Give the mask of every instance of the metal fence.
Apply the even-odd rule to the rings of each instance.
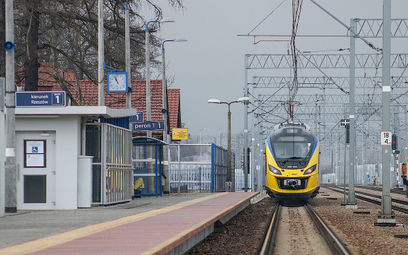
[[[244,169],[235,169],[235,190],[245,190],[245,174],[243,170]],[[252,181],[251,183],[252,177],[251,173],[248,173],[247,179],[248,177],[248,182],[247,186],[250,191],[252,187]]]
[[[376,178],[376,185],[382,184],[382,164],[368,164],[364,165],[355,165],[354,177],[355,185],[372,185],[374,175]],[[344,166],[340,166],[334,169],[336,173],[322,174],[321,183],[326,184],[324,183],[343,184],[344,182],[344,172],[345,172],[346,185],[348,183],[349,177],[349,171],[347,165],[345,171],[344,170]],[[393,173],[393,169],[391,169],[391,173]]]
[[[227,150],[214,144],[172,144],[170,147],[170,192],[173,193],[200,192],[212,192],[225,191],[225,184],[227,177]],[[232,163],[231,169],[235,169],[234,163]],[[233,183],[235,179],[233,174],[232,175]]]
[[[86,125],[86,155],[93,156],[92,171],[92,203],[106,205],[107,204],[130,200],[132,195],[133,171],[131,156],[131,131],[120,127],[105,123],[90,123]]]

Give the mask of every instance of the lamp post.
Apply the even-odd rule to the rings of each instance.
[[[128,77],[128,88],[131,88],[131,84],[132,78],[131,74],[130,57],[130,30],[129,9],[128,0],[126,1],[125,16],[125,48],[126,54],[125,58],[126,66],[126,70]],[[127,91],[126,94],[126,109],[131,109],[131,93]]]
[[[163,141],[164,141],[170,144],[170,140],[168,135],[168,131],[167,118],[168,111],[167,106],[167,84],[166,75],[165,70],[166,72],[165,57],[165,51],[164,44],[167,42],[186,42],[188,41],[184,38],[175,38],[177,39],[164,40],[162,43],[162,100],[163,106],[162,110],[165,128],[164,132],[163,133]]]
[[[98,106],[103,106],[105,105],[104,84],[104,74],[105,76],[104,69],[104,25],[103,0],[98,0]]]
[[[231,167],[231,116],[230,105],[234,103],[248,102],[250,100],[249,97],[242,97],[234,101],[230,102],[221,101],[217,99],[210,99],[209,98],[208,103],[222,104],[227,104],[228,106],[228,137],[227,158],[227,172],[226,189],[227,193],[232,191],[232,177],[231,172],[232,174]]]
[[[201,129],[200,130],[200,144],[202,144],[202,131],[206,129],[207,128],[203,128]]]
[[[146,67],[146,117],[147,121],[151,121],[151,100],[150,81],[150,48],[149,37],[150,33],[149,32],[149,28],[148,28],[150,23],[157,23],[155,22],[162,23],[167,23],[174,22],[174,20],[170,19],[163,19],[159,21],[158,20],[154,20],[147,22],[146,27],[145,33],[146,35],[145,43],[146,51],[145,61]],[[151,137],[151,131],[148,131],[147,134],[148,137]]]

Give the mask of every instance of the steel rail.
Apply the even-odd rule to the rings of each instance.
[[[378,187],[366,186],[355,186],[358,188],[372,190],[378,191],[382,192],[382,187]],[[406,195],[406,191],[401,190],[391,189],[390,192],[392,193]]]
[[[408,201],[398,199],[394,198],[392,198],[392,202],[394,202],[398,204],[407,205],[408,207]],[[364,195],[379,199],[381,199],[381,196],[380,195],[376,195],[360,191],[358,191],[358,193]]]
[[[354,186],[357,188],[372,190],[382,192],[382,186],[380,185],[378,186]],[[402,190],[392,189],[390,189],[390,192],[396,194],[407,195],[406,191]],[[321,187],[332,187],[336,188],[340,185],[328,184],[322,184]]]
[[[312,207],[311,205],[307,204],[308,205],[304,205],[304,206],[306,210],[309,214],[311,218],[319,230],[319,231],[332,251],[334,255],[350,254],[352,254],[351,253],[334,233],[327,225],[324,221],[315,211]]]
[[[361,196],[356,194],[355,197],[361,200],[375,204],[381,206],[381,201],[376,200],[368,198],[368,197]],[[392,204],[391,209],[407,214],[408,214],[408,209],[404,208],[394,205],[393,206]],[[335,188],[331,187],[325,187],[327,188],[334,191],[339,193],[343,193],[344,192],[343,190],[339,190]],[[403,200],[392,199],[392,203],[396,203],[405,204],[405,200],[404,203],[398,202]],[[377,196],[366,193],[364,193],[365,195],[370,196],[375,198]],[[355,191],[357,192],[355,193],[363,193],[361,192]]]
[[[379,195],[375,195],[375,194],[368,193],[361,191],[357,191],[356,189],[362,188],[364,188],[360,186],[356,186],[355,189],[355,193],[356,192],[359,194],[367,196],[378,199],[382,200],[380,199],[383,198]],[[396,199],[397,198],[392,198],[392,202],[399,204],[408,206],[408,201],[404,200]],[[366,188],[367,189],[376,191],[380,192],[383,190],[381,190]],[[395,192],[390,192],[393,193],[397,193]],[[348,190],[348,186],[346,189]]]
[[[272,255],[273,253],[273,249],[276,238],[277,231],[280,214],[281,206],[278,202],[274,208],[272,212],[272,216],[269,225],[268,229],[261,241],[260,250],[261,251],[257,251],[257,254],[262,255]]]
[[[327,225],[324,221],[314,210],[308,203],[307,205],[303,205],[321,234],[332,251],[334,255],[339,255],[352,254],[344,245],[340,240]],[[272,212],[272,216],[269,225],[268,229],[262,239],[256,254],[265,255],[272,255],[277,233],[278,226],[281,208],[281,204],[276,204]]]

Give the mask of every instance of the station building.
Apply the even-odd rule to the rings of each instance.
[[[19,107],[15,108],[16,118],[17,207],[18,210],[34,210],[71,209],[110,204],[127,201],[132,199],[134,184],[132,160],[132,137],[146,135],[142,132],[136,133],[131,130],[129,124],[129,117],[134,116],[138,112],[145,111],[145,96],[146,82],[138,80],[131,81],[132,93],[132,109],[125,109],[126,99],[125,93],[107,93],[105,88],[105,106],[98,106],[98,88],[96,84],[88,80],[76,81],[73,71],[69,71],[59,74],[66,82],[58,83],[51,64],[42,64],[39,73],[39,91],[44,93],[55,91],[67,91],[67,107]],[[181,126],[180,101],[180,89],[168,89],[168,124],[170,133],[172,128]],[[151,80],[152,106],[152,120],[162,120],[162,87],[161,80]],[[161,140],[162,132],[153,132],[154,137]]]

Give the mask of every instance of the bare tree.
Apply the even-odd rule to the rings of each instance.
[[[15,0],[16,13],[15,18],[16,28],[15,35],[17,47],[16,57],[17,83],[21,85],[24,81],[26,90],[38,90],[38,78],[34,75],[38,73],[39,62],[53,62],[54,72],[50,73],[65,91],[70,92],[66,79],[59,73],[69,69],[74,70],[76,81],[87,79],[97,84],[97,29],[98,25],[97,6],[98,0]],[[105,30],[105,63],[117,69],[125,69],[124,31],[124,13],[126,0],[104,0],[104,6],[105,20],[104,24]],[[153,9],[158,20],[162,15],[161,8],[151,0],[143,1],[129,1],[129,6],[131,18],[131,53],[133,78],[143,78],[143,72],[145,60],[144,47],[144,26],[146,22],[138,12],[143,3]],[[156,58],[160,52],[160,40],[151,32],[151,42],[153,46],[151,65],[157,64]],[[183,8],[182,0],[169,0],[168,3],[175,8]],[[76,85],[76,89],[80,91],[79,81]],[[77,104],[83,105],[81,98]],[[157,25],[152,30],[158,29]]]
[[[39,21],[40,13],[38,7],[41,6],[41,0],[36,1],[27,1],[23,8],[22,13],[23,11],[25,17],[23,26],[26,31],[26,36],[24,48],[25,52],[24,57],[25,85],[25,91],[38,91],[38,69],[39,65],[38,60],[38,52],[37,48],[38,42],[38,35],[40,22]]]

